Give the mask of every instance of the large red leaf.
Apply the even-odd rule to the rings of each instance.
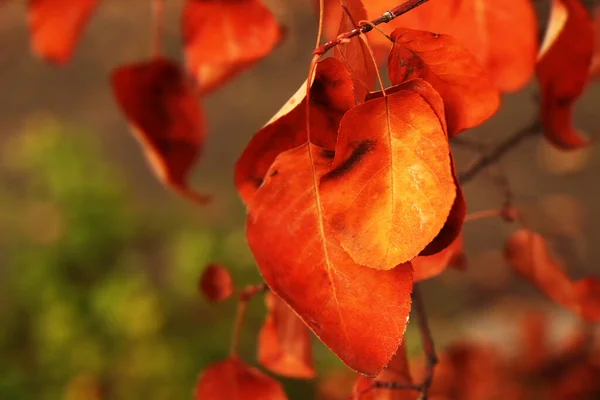
[[[256,369],[245,364],[235,356],[228,359],[210,366],[206,369],[200,377],[195,389],[195,400],[286,400],[287,398],[279,382]]]
[[[224,266],[217,264],[208,264],[204,270],[200,278],[199,287],[201,291],[208,300],[214,302],[219,302],[227,299],[232,295],[234,287],[232,278],[228,270]]]
[[[409,263],[388,271],[379,271],[361,266],[354,262],[333,237],[332,229],[324,218],[322,202],[318,183],[322,176],[330,170],[333,155],[330,150],[307,143],[279,155],[267,173],[263,184],[248,203],[247,238],[263,277],[273,292],[280,296],[304,321],[322,341],[352,369],[371,376],[376,376],[391,358],[403,337],[410,309],[410,295],[412,288],[412,269]]]
[[[81,35],[91,16],[99,3],[99,0],[28,0],[28,20],[31,37],[31,44],[34,52],[40,57],[47,61],[59,64],[65,64],[69,62]]]
[[[275,159],[280,153],[306,143],[307,139],[306,130],[306,82],[280,111],[259,131],[254,135],[237,162],[235,168],[235,185],[244,202],[248,203],[263,181],[267,171]],[[340,121],[346,111],[355,105],[351,75],[341,62],[333,58],[326,58],[317,64],[315,75],[311,88],[310,97],[310,110],[311,134],[313,143],[334,151]]]
[[[277,374],[295,378],[314,378],[315,374],[310,331],[304,323],[284,301],[269,291],[266,295],[266,302],[269,313],[259,335],[258,350],[258,360],[264,367]]]
[[[394,30],[391,36],[394,42],[388,61],[389,67],[388,71],[392,84],[396,85],[413,78],[421,78],[429,82],[443,99],[449,136],[451,137],[462,131],[478,125],[493,115],[499,107],[500,99],[498,91],[494,88],[482,66],[478,62],[474,56],[455,39],[447,35],[399,28]]]
[[[429,96],[438,96],[430,85],[420,80],[410,81],[387,96],[372,99],[348,111],[341,122],[332,170],[320,180],[324,210],[332,230],[342,246],[356,263],[378,269],[390,269],[417,256],[436,236],[445,224],[456,195],[449,145],[444,124],[430,104]],[[427,97],[420,92],[424,86],[430,88]]]
[[[415,400],[419,397],[419,393],[412,390],[404,389],[374,388],[375,382],[393,383],[401,385],[406,384],[411,385],[413,382],[408,363],[405,344],[403,343],[398,349],[396,353],[390,362],[382,372],[374,379],[362,376],[357,378],[353,391],[353,400]]]
[[[364,101],[366,94],[374,88],[376,74],[375,67],[368,48],[364,41],[359,37],[354,37],[334,48],[334,57],[345,63],[351,73],[355,89],[356,99],[360,102]],[[362,0],[341,0],[341,5],[346,11],[342,12],[339,30],[339,34],[350,31],[356,27],[360,21],[368,19]]]
[[[148,160],[160,180],[194,201],[205,203],[209,198],[188,188],[186,181],[189,173],[203,150],[205,134],[204,118],[185,76],[176,63],[165,58],[158,58],[152,61],[122,66],[116,69],[111,76],[113,92],[120,107],[132,126],[135,135],[142,145]]]
[[[573,282],[565,273],[563,265],[551,255],[545,240],[541,235],[525,229],[521,229],[513,234],[506,243],[505,255],[508,262],[518,273],[540,288],[548,297],[586,319],[592,321],[600,321],[600,280],[594,277],[590,277]]]
[[[479,61],[488,73],[493,84],[502,91],[517,91],[529,82],[534,72],[537,47],[537,19],[531,0],[445,0],[443,1],[430,1],[405,14],[388,24],[380,25],[383,29],[389,32],[398,27],[415,29],[451,35],[466,47]],[[365,4],[370,19],[376,17],[398,4],[393,0],[373,0]],[[389,48],[389,42],[377,35],[369,35],[381,45]]]
[[[414,279],[415,282],[429,279],[438,275],[443,272],[446,268],[451,267],[462,269],[466,268],[466,258],[464,252],[462,235],[458,235],[450,245],[441,251],[432,255],[426,256],[421,255],[412,260]]]
[[[593,51],[594,41],[593,25],[589,14],[579,0],[553,0],[550,21],[537,66],[537,75],[540,85],[542,100],[541,117],[545,137],[556,146],[565,149],[579,148],[587,144],[588,140],[582,137],[572,126],[572,115],[574,104],[583,91],[587,84]]]
[[[283,31],[271,12],[267,9],[261,0],[187,0],[183,13],[182,26],[187,67],[197,80],[200,91],[204,93],[214,90],[273,51],[282,38]]]
[[[596,5],[593,12],[594,41],[594,47],[592,60],[590,70],[590,76],[596,79],[600,74],[600,5]]]

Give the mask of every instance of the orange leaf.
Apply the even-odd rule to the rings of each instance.
[[[513,234],[506,243],[505,255],[509,264],[521,275],[537,286],[551,299],[587,320],[594,321],[600,321],[600,280],[594,277],[589,277],[578,281],[572,282],[564,272],[564,266],[551,255],[544,239],[541,235],[525,229],[521,229]]]
[[[333,238],[332,232],[323,215],[323,206],[318,187],[319,180],[331,168],[332,154],[330,150],[307,143],[279,155],[267,173],[264,182],[248,204],[247,238],[263,277],[273,292],[282,298],[329,348],[351,368],[361,373],[374,376],[388,363],[402,339],[410,310],[412,283],[412,270],[409,263],[388,271],[379,271],[356,264]]]
[[[314,378],[316,374],[313,360],[311,338],[308,328],[286,303],[277,296],[270,292],[266,294],[266,302],[269,313],[260,333],[258,347],[258,360],[264,367],[277,374],[294,378]]]
[[[277,156],[281,153],[306,143],[307,139],[306,128],[306,88],[305,83],[272,120],[254,135],[236,164],[235,169],[235,185],[244,202],[248,203],[263,181],[267,171]],[[339,123],[345,112],[355,105],[352,82],[350,74],[341,62],[333,58],[326,58],[317,64],[314,80],[311,87],[310,118],[313,143],[334,151]]]
[[[209,264],[202,273],[199,284],[200,289],[207,299],[213,302],[219,302],[228,299],[233,292],[233,280],[228,270],[220,264]]]
[[[429,82],[444,100],[445,112],[450,137],[454,136],[461,131],[477,126],[493,115],[498,109],[500,102],[499,93],[492,85],[485,71],[479,64],[474,56],[455,39],[447,35],[441,35],[428,32],[397,28],[391,35],[394,42],[389,58],[389,74],[392,84],[396,85],[413,78],[421,78]]]
[[[440,252],[427,256],[422,255],[412,260],[414,280],[415,282],[425,280],[436,276],[443,272],[447,267],[454,267],[458,269],[466,269],[466,258],[464,253],[463,240],[462,235],[459,235],[451,244]]]
[[[210,197],[195,192],[188,188],[186,181],[189,173],[202,151],[205,136],[204,117],[182,71],[175,62],[161,57],[152,61],[122,66],[113,71],[111,80],[114,94],[120,107],[132,126],[136,137],[142,144],[148,160],[159,179],[182,194],[199,203],[206,203]]]
[[[565,149],[572,149],[582,147],[588,144],[588,140],[582,137],[572,126],[572,115],[574,104],[586,86],[593,53],[594,37],[592,21],[585,7],[577,0],[553,0],[552,9],[549,25],[539,58],[537,69],[537,74],[540,84],[542,100],[541,118],[546,138],[557,147]]]
[[[28,0],[28,21],[31,37],[31,45],[35,53],[44,60],[58,64],[65,64],[69,62],[81,35],[91,16],[100,2],[96,0]]]
[[[354,386],[353,395],[355,400],[415,400],[419,397],[419,393],[408,389],[374,388],[375,382],[381,382],[412,385],[413,382],[408,363],[405,345],[401,344],[396,353],[390,362],[377,378],[374,379],[362,376],[357,378]]]
[[[390,269],[417,256],[437,235],[445,224],[457,193],[452,171],[449,145],[443,123],[430,104],[428,97],[420,93],[423,87],[429,87],[429,96],[436,96],[441,101],[433,88],[422,80],[410,81],[390,95],[370,100],[348,111],[341,121],[337,146],[331,170],[321,180],[321,189],[324,209],[332,230],[342,246],[356,263],[376,269]]]
[[[286,400],[287,398],[279,382],[256,369],[245,364],[235,356],[209,366],[200,377],[195,389],[195,400]]]
[[[356,98],[359,102],[363,102],[367,93],[374,88],[376,73],[374,65],[367,45],[358,37],[350,38],[347,43],[342,43],[334,48],[334,57],[345,63],[348,69],[351,73],[355,89]],[[341,0],[341,6],[347,10],[342,13],[340,26],[338,34],[353,30],[361,20],[367,20],[367,15],[365,9],[361,0]]]
[[[283,37],[283,31],[275,18],[260,0],[215,0],[211,1],[201,0],[187,0],[183,13],[182,26],[187,67],[197,80],[199,88],[202,93],[213,91],[244,70],[249,68],[261,59],[270,54]]]

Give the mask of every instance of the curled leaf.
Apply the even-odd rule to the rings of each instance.
[[[132,126],[135,136],[141,144],[148,160],[155,173],[161,181],[183,195],[199,203],[206,203],[210,197],[191,190],[187,185],[188,175],[201,153],[204,145],[205,133],[204,118],[185,76],[176,63],[165,58],[158,58],[151,61],[121,66],[114,71],[111,77],[113,92],[120,107]]]
[[[456,189],[452,170],[449,145],[444,123],[440,119],[439,114],[432,107],[428,96],[440,98],[434,89],[423,80],[410,81],[387,96],[372,99],[348,111],[341,121],[337,146],[330,172],[322,177],[320,183],[325,214],[337,239],[353,260],[359,264],[377,269],[390,269],[417,256],[437,235],[445,224],[456,196]],[[423,95],[420,90],[429,87],[428,95]]]
[[[99,3],[99,0],[28,0],[28,20],[31,38],[31,46],[36,54],[47,61],[58,64],[67,64],[72,57],[75,48],[89,20]]]
[[[269,291],[265,297],[268,310],[267,318],[260,332],[258,346],[258,360],[264,367],[277,374],[294,378],[314,378],[315,374],[310,332],[304,323],[284,301]]]
[[[259,60],[271,53],[283,36],[283,31],[275,18],[261,0],[239,0],[235,1],[223,0],[187,0],[183,13],[182,28],[187,68],[196,77],[199,89],[203,93],[213,91],[244,70],[249,68]]]
[[[573,108],[577,99],[581,95],[587,84],[594,46],[594,35],[592,22],[587,10],[579,0],[553,0],[550,20],[540,54],[537,66],[537,76],[539,81],[542,100],[541,111],[541,118],[545,137],[554,145],[563,149],[572,149],[582,147],[588,144],[588,140],[580,135],[572,126],[572,118]]]
[[[499,94],[490,81],[485,71],[474,56],[458,41],[449,35],[399,28],[392,32],[391,37],[394,42],[388,61],[388,71],[392,84],[396,85],[404,82],[409,79],[421,78],[430,83],[443,99],[446,119],[448,127],[449,136],[453,137],[461,131],[477,126],[493,115],[498,109],[500,102]]]
[[[288,400],[280,383],[274,379],[264,374],[258,370],[245,364],[235,356],[229,359],[213,364],[206,369],[200,377],[195,389],[195,400]]]
[[[297,92],[271,120],[259,131],[254,135],[237,162],[235,168],[235,185],[244,202],[248,203],[253,195],[263,182],[267,171],[278,155],[283,152],[304,144],[307,140],[306,127],[306,82]],[[346,111],[355,105],[351,75],[341,62],[333,58],[326,58],[317,64],[314,79],[311,86],[310,97],[310,112],[311,134],[313,143],[333,151],[337,138],[339,123]]]
[[[563,265],[551,255],[545,240],[541,235],[525,229],[521,229],[513,234],[507,242],[505,249],[505,256],[508,262],[514,269],[518,273],[538,287],[551,299],[591,322],[600,320],[600,280],[594,277],[589,277],[574,282],[565,274]]]
[[[324,217],[319,181],[331,169],[332,151],[307,143],[279,155],[267,173],[264,182],[248,203],[247,235],[248,241],[264,279],[274,293],[281,297],[334,353],[351,368],[361,373],[375,377],[388,362],[402,340],[410,310],[412,285],[412,269],[408,263],[387,271],[379,271],[356,264],[334,238],[332,230]]]
[[[207,299],[213,302],[219,302],[228,299],[233,292],[234,287],[232,278],[228,270],[224,266],[217,264],[209,264],[203,272],[200,279],[199,286],[201,291]]]
[[[343,62],[351,73],[355,89],[355,95],[358,102],[363,102],[367,93],[374,88],[376,75],[375,68],[368,48],[364,41],[359,37],[353,37],[348,42],[342,43],[334,48],[334,57]],[[357,27],[359,22],[367,19],[367,13],[361,0],[342,0],[341,5],[343,10],[338,34],[344,33],[352,30]]]

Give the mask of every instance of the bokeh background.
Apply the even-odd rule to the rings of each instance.
[[[206,366],[227,356],[235,306],[233,301],[211,306],[197,292],[197,280],[206,263],[215,262],[229,266],[239,286],[261,281],[243,234],[245,211],[233,188],[233,164],[250,138],[298,88],[305,78],[317,27],[310,1],[274,0],[266,1],[288,30],[286,41],[270,56],[213,95],[201,101],[208,117],[209,133],[205,154],[193,177],[193,186],[214,194],[214,203],[200,209],[163,188],[151,173],[111,95],[108,79],[111,70],[120,64],[146,59],[150,53],[151,9],[149,0],[104,0],[81,41],[73,61],[67,67],[50,67],[34,57],[29,49],[24,0],[8,0],[0,9],[0,399],[189,399],[198,374]],[[578,322],[573,316],[549,303],[538,291],[513,276],[502,260],[503,241],[515,227],[496,220],[483,220],[465,225],[465,237],[470,266],[466,272],[450,271],[423,285],[434,337],[439,347],[466,336],[494,343],[510,352],[518,338],[519,320],[531,308],[549,313],[557,338]],[[575,278],[596,271],[600,258],[600,187],[597,174],[600,162],[596,146],[567,155],[559,152],[534,137],[502,159],[502,170],[509,177],[516,205],[523,209],[528,223],[546,236]],[[343,399],[349,392],[353,376],[326,348],[315,340],[316,362],[321,378],[312,382],[284,380],[290,399]],[[488,122],[465,136],[492,145],[530,122],[536,115],[536,83],[521,92],[504,98],[503,109]],[[600,135],[598,103],[600,86],[592,83],[578,105],[575,117],[577,127],[596,140]],[[470,211],[500,207],[503,198],[487,174],[482,174],[465,188]],[[257,333],[264,316],[264,303],[259,297],[252,302],[241,344],[242,358],[255,364]],[[166,54],[181,60],[179,22],[183,0],[167,1]],[[459,168],[465,169],[478,154],[456,148]],[[411,326],[407,338],[411,356],[420,355],[418,336]],[[546,6],[538,2],[542,15]]]

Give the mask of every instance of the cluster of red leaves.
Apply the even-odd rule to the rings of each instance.
[[[585,400],[597,398],[600,394],[600,350],[588,326],[577,330],[558,344],[550,342],[545,319],[537,314],[531,314],[524,321],[521,347],[516,355],[508,356],[488,345],[466,342],[452,344],[440,356],[429,393],[430,400],[496,400],[505,399],[518,400],[533,399],[556,400]],[[388,366],[375,380],[360,375],[356,380],[352,397],[356,400],[418,400],[419,394],[416,390],[402,389],[402,385],[413,384],[414,380],[420,380],[424,374],[422,361],[408,363],[404,348],[400,348]],[[410,370],[415,372],[414,379]]]

